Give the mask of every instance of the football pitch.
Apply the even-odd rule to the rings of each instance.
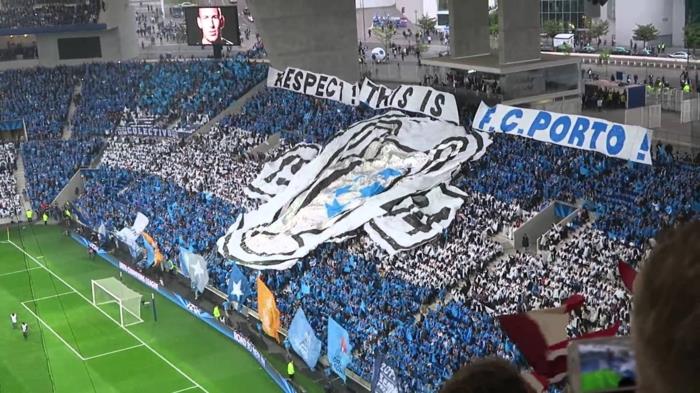
[[[124,327],[119,323],[119,307],[113,303],[97,306],[92,303],[91,280],[118,276],[118,271],[98,257],[91,260],[85,250],[55,227],[34,225],[23,228],[0,231],[0,318],[0,393],[40,392],[154,392],[158,393],[197,392],[278,392],[279,388],[253,358],[242,348],[160,295],[156,294],[157,322],[150,306],[142,306],[141,315],[143,322]],[[124,274],[123,284],[143,295],[143,299],[150,300],[152,290]],[[30,334],[26,340],[18,327],[22,321],[28,322]],[[18,315],[18,326],[14,330],[9,320],[12,312]],[[307,390],[318,391],[319,386],[310,386]],[[304,385],[313,385],[312,381],[300,381]],[[281,371],[283,364],[274,364]]]

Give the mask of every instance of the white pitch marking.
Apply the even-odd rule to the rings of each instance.
[[[10,240],[9,243],[26,255],[52,275],[94,307],[100,312],[116,323],[117,325],[160,358],[197,387],[206,393],[210,393],[209,392],[188,375],[181,370],[168,360],[162,355],[147,344],[140,338],[117,322],[108,314],[103,310],[91,302],[91,300],[86,297],[63,279],[44,265],[33,256],[17,245],[17,244]]]

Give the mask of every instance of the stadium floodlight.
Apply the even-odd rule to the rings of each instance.
[[[142,295],[126,286],[117,279],[113,277],[97,280],[92,280],[92,301],[94,305],[98,306],[111,303],[117,304],[119,308],[119,324],[124,327],[143,322],[140,315]]]

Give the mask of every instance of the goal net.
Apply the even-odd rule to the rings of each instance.
[[[127,326],[143,322],[140,316],[142,295],[126,286],[120,281],[113,277],[97,280],[92,280],[92,302],[97,306],[112,303],[118,304],[119,310],[119,323],[123,326]]]

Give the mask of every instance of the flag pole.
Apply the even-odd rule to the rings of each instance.
[[[157,313],[156,306],[155,297],[154,293],[151,293],[151,302],[154,321],[157,322]]]

